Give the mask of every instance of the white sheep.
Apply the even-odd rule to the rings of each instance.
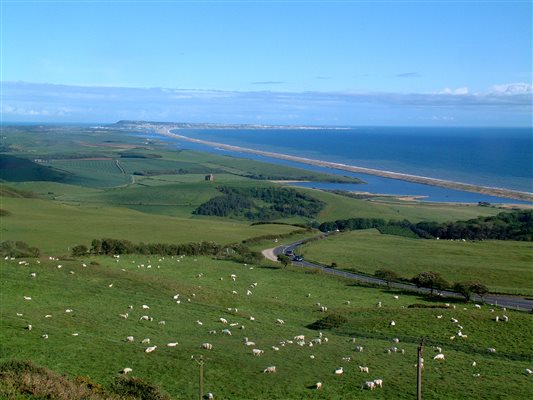
[[[337,375],[342,375],[344,371],[343,372],[343,367],[340,367],[336,369],[334,373]]]
[[[201,346],[202,349],[211,350],[213,349],[213,345],[210,343],[203,343]]]
[[[383,380],[378,378],[374,380],[375,387],[379,387],[382,388],[383,386]]]
[[[150,338],[147,338],[143,339],[141,343],[144,344],[150,344]]]
[[[321,389],[323,385],[322,382],[318,382],[315,384],[315,388],[317,389]]]
[[[355,351],[358,352],[363,352],[364,348],[363,350],[363,346],[356,346]]]
[[[125,375],[133,371],[132,368],[126,367],[120,371],[120,373]]]
[[[145,349],[146,354],[147,353],[150,353],[156,350],[157,346],[152,346]]]
[[[229,322],[224,318],[219,318],[219,321],[224,324],[226,324]]]
[[[369,373],[369,368],[365,366],[359,366],[359,368],[360,372],[365,373]]]
[[[169,342],[171,343],[167,343],[167,347],[175,347],[179,344],[176,342]]]
[[[127,336],[126,339],[127,342],[134,342],[134,337],[132,336]]]
[[[254,348],[253,350],[252,348],[252,352],[253,356],[260,356],[264,354],[264,350]]]
[[[276,318],[276,323],[279,323],[277,324],[283,325],[285,323],[284,320],[278,318],[277,320]]]
[[[445,360],[445,358],[444,354],[440,353],[436,355],[432,358],[435,360]]]
[[[270,366],[266,368],[263,372],[264,373],[276,373],[276,366]]]
[[[230,330],[229,329],[226,329],[222,330],[222,333],[226,335],[231,336],[232,334]]]
[[[376,385],[374,381],[367,381],[363,384],[362,389],[366,389],[373,390],[376,388]]]
[[[29,296],[23,296],[24,300],[29,301],[33,299]]]
[[[396,323],[393,319],[390,323],[390,326],[395,326],[396,324]]]

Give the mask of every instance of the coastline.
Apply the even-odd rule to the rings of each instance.
[[[227,150],[258,155],[290,161],[306,164],[352,172],[372,175],[422,184],[483,194],[524,201],[533,202],[533,193],[524,192],[501,188],[489,187],[427,177],[362,167],[344,164],[312,159],[280,153],[258,150],[193,138],[177,134],[172,132],[176,127],[164,126],[166,127],[151,127],[159,134],[165,136]]]

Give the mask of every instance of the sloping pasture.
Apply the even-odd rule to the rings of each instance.
[[[494,323],[495,315],[503,315],[503,310],[454,303],[449,308],[419,309],[406,307],[412,304],[439,305],[417,296],[377,289],[353,286],[351,282],[317,273],[306,273],[299,270],[244,265],[205,258],[169,258],[130,256],[116,259],[103,257],[75,260],[27,260],[28,265],[19,264],[20,260],[3,260],[0,265],[2,278],[1,289],[2,318],[0,322],[1,359],[29,359],[63,374],[88,376],[99,383],[109,384],[118,371],[125,367],[133,368],[132,375],[159,385],[176,399],[194,399],[198,390],[198,366],[192,357],[204,356],[205,364],[205,391],[212,391],[217,398],[246,399],[353,399],[358,398],[405,399],[414,398],[416,377],[416,347],[421,336],[426,337],[423,396],[434,399],[491,398],[524,399],[533,396],[530,377],[523,374],[533,355],[531,316],[508,310],[509,323]],[[309,346],[309,340],[319,337],[319,332],[306,327],[329,314],[342,314],[348,321],[339,327],[322,331],[322,345]],[[361,391],[362,382],[376,378],[384,379],[384,388],[373,391]],[[438,353],[433,346],[440,346],[446,359],[440,362],[432,359]],[[460,328],[469,338],[450,340]],[[305,335],[305,346],[296,345],[295,335]],[[264,374],[262,370],[271,365],[276,366],[276,374]],[[264,349],[264,356],[253,357],[252,348]],[[393,346],[404,349],[406,354],[386,352]],[[345,374],[336,376],[333,371],[342,365]],[[201,349],[201,343],[212,343],[213,350]],[[321,390],[311,388],[318,380],[324,384]],[[369,367],[369,374],[359,372],[359,365]],[[155,352],[147,354],[145,348],[157,345]],[[321,312],[317,303],[328,307],[327,313]],[[486,347],[494,347],[498,352],[489,354]],[[244,337],[256,343],[246,347]],[[230,329],[232,336],[222,334],[222,329]],[[139,320],[144,315],[152,317],[153,321]],[[363,352],[355,352],[355,346],[363,346]],[[178,342],[177,347],[166,347],[170,342]],[[127,342],[126,336],[134,336],[133,343]],[[150,345],[140,342],[150,337]],[[392,338],[400,338],[400,343],[393,343]],[[127,320],[119,315],[128,313]]]

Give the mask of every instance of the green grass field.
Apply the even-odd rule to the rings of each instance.
[[[381,234],[376,230],[365,230],[348,232],[332,236],[325,240],[310,242],[299,248],[305,258],[329,265],[335,261],[339,268],[373,274],[376,270],[385,268],[397,272],[400,277],[410,278],[423,271],[438,271],[448,282],[479,280],[495,292],[514,293],[533,295],[533,244],[529,242],[503,241],[483,241],[469,242],[415,239]]]
[[[212,391],[216,398],[247,399],[345,399],[366,398],[409,399],[415,397],[416,373],[416,347],[420,336],[426,337],[423,398],[440,399],[485,398],[524,399],[533,396],[533,389],[524,371],[533,356],[531,316],[507,310],[510,322],[497,324],[493,319],[500,311],[491,312],[486,305],[480,309],[458,303],[456,309],[427,309],[405,308],[412,303],[434,304],[419,296],[354,286],[350,282],[318,273],[306,273],[300,270],[250,266],[204,258],[168,258],[129,256],[116,261],[112,257],[74,260],[28,260],[29,265],[20,265],[19,260],[1,261],[0,359],[30,359],[59,373],[86,376],[107,386],[121,368],[131,367],[134,375],[159,386],[176,399],[189,399],[197,396],[198,368],[192,357],[203,356],[205,361],[205,391]],[[307,343],[319,334],[305,326],[331,313],[343,314],[348,320],[343,326],[322,332],[329,342],[311,347]],[[364,380],[382,378],[385,386],[372,392],[359,390]],[[449,340],[459,329],[449,319],[453,317],[458,319],[469,339]],[[440,346],[446,358],[442,363],[432,359],[436,352],[433,346]],[[307,344],[302,347],[286,341],[305,334]],[[158,348],[148,355],[144,350],[150,345],[140,343],[146,337]],[[405,354],[386,354],[391,345],[405,349]],[[262,370],[271,365],[276,365],[277,374],[264,374]],[[264,356],[252,357],[252,347],[265,350]],[[370,374],[359,373],[358,365],[369,366]],[[341,365],[346,373],[337,377],[333,371]],[[212,343],[213,351],[200,349],[202,343]],[[309,388],[319,381],[325,386],[320,391]],[[244,336],[257,344],[250,347],[243,345]],[[328,313],[320,313],[317,302],[328,307]],[[222,317],[237,326],[223,325],[218,319]],[[143,315],[154,317],[153,322],[138,320]],[[220,334],[223,328],[231,329],[232,336]],[[488,354],[486,347],[495,347],[498,353]],[[362,353],[354,352],[357,345],[365,347]],[[168,342],[178,342],[177,347],[166,347]],[[382,301],[384,307],[376,308],[376,301]],[[129,335],[134,336],[133,344],[126,341]],[[276,324],[278,317],[285,321],[284,325]],[[180,305],[172,298],[179,293]],[[392,342],[394,337],[401,339],[399,345]],[[230,274],[237,274],[236,282],[230,279]],[[388,326],[391,320],[396,320],[396,327]],[[128,320],[118,316],[129,313]],[[151,308],[142,310],[143,303]]]
[[[0,217],[2,240],[20,240],[39,248],[48,254],[67,254],[72,247],[79,244],[89,245],[92,239],[106,237],[125,239],[136,242],[182,243],[204,241],[214,241],[221,244],[239,242],[245,239],[270,234],[282,234],[301,229],[296,227],[284,225],[258,225],[252,226],[248,223],[218,219],[197,218],[193,219],[154,215],[123,208],[103,206],[89,206],[66,204],[38,199],[1,198],[1,208],[8,211],[10,215]]]

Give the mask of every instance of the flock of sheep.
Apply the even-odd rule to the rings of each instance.
[[[316,337],[308,338],[303,334],[298,334],[289,338],[285,337],[280,339],[277,343],[271,345],[268,351],[277,352],[283,347],[308,347],[320,346],[328,343],[328,339],[319,331]],[[245,330],[244,324],[240,322],[229,322],[227,316],[206,323],[204,328],[204,322],[197,320],[196,324],[208,333],[214,335],[220,333],[226,336],[233,336],[231,329]],[[146,304],[136,306],[129,304],[126,312],[117,315],[117,319],[128,320],[138,309],[143,314],[138,317],[138,323],[151,323],[155,320],[151,315],[150,306]],[[457,318],[451,317],[450,322],[455,332],[449,340],[465,340],[469,337],[463,333],[464,329]],[[251,348],[250,354],[255,357],[262,357],[265,353],[265,349],[259,348],[253,340],[243,336],[243,345]],[[363,381],[361,388],[371,390],[382,388],[384,383],[380,376],[373,379]],[[167,300],[176,304],[191,303],[196,296],[193,292],[189,297],[177,293]],[[158,345],[152,343],[151,338],[142,338],[141,343],[148,346],[144,348],[144,353],[152,353],[158,350]],[[215,346],[208,342],[198,343],[198,348],[203,351],[216,351]],[[441,362],[445,362],[445,356],[440,347],[435,347],[436,354],[432,359]],[[251,296],[258,285],[256,281],[245,287],[246,296]],[[267,365],[261,372],[268,374],[277,373],[277,365]],[[389,354],[395,353],[404,354],[406,350],[393,346],[384,350]],[[145,264],[137,264],[137,268],[160,269],[159,265],[154,268],[149,261]],[[360,364],[358,370],[362,374],[370,374],[370,367]],[[317,311],[327,313],[328,309],[325,305],[316,302]],[[497,322],[509,322],[508,316],[504,315],[493,318]],[[340,366],[331,373],[338,376],[345,373],[344,367]],[[275,325],[285,325],[285,321],[281,317],[270,322]],[[237,315],[239,309],[232,307],[227,309],[228,315]],[[121,340],[129,344],[135,342],[135,338],[130,335]],[[173,348],[179,346],[177,341],[166,342],[166,347]],[[126,374],[133,372],[131,366],[126,366],[119,372]],[[325,386],[321,380],[312,385],[315,389],[321,389]],[[359,353],[364,351],[363,346],[356,345],[352,351]],[[31,301],[32,297],[28,294],[23,294],[22,301]],[[393,320],[388,323],[392,333],[397,322]],[[236,274],[230,274],[229,279],[236,283],[238,279]],[[27,261],[17,261],[20,266],[31,266]],[[390,339],[395,345],[400,342],[400,338],[394,337]],[[37,272],[30,272],[30,279],[37,279]],[[238,295],[237,287],[233,287],[231,292],[233,296]],[[254,316],[250,315],[246,317],[252,323],[257,320]],[[166,324],[165,319],[157,322],[163,329]],[[488,353],[496,353],[496,348],[487,348]],[[184,256],[172,258],[175,262],[180,262]],[[204,273],[198,273],[195,278],[200,279],[204,278]],[[351,361],[352,357],[343,357],[342,362]],[[31,331],[34,327],[29,323],[25,328]],[[424,367],[424,359],[419,359],[420,367]],[[67,308],[65,313],[72,313],[73,309]],[[115,256],[116,263],[120,262],[120,256]],[[382,307],[382,301],[379,301],[375,306]],[[43,334],[42,339],[48,339],[48,334]],[[526,369],[526,374],[532,374],[532,370]],[[349,342],[357,343],[357,339],[353,338]],[[436,319],[442,319],[443,315],[437,315]],[[472,367],[476,367],[477,363],[473,360]],[[113,282],[107,286],[113,289]],[[310,359],[315,359],[315,355],[310,355]],[[480,376],[475,371],[472,376]],[[57,268],[61,269],[62,265],[58,263]],[[45,318],[50,318],[51,314],[47,314]],[[399,296],[392,296],[396,301]],[[214,398],[211,392],[209,398]],[[474,308],[481,308],[478,304]],[[21,312],[16,315],[22,317]],[[162,257],[159,262],[165,261]],[[69,272],[74,275],[74,270]],[[76,331],[72,336],[77,336]],[[220,281],[225,279],[221,276]],[[81,265],[85,268],[86,264]]]

